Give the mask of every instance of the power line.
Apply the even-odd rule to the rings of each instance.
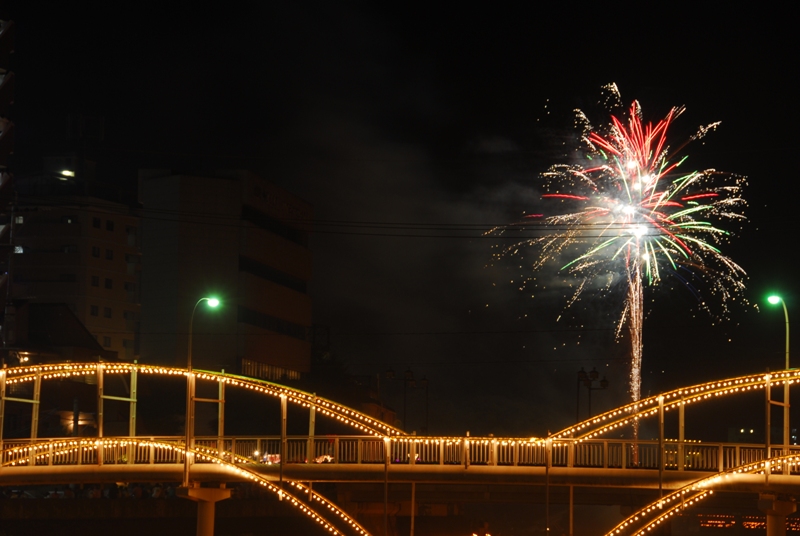
[[[337,336],[370,337],[375,336],[450,336],[473,335],[510,335],[543,334],[606,333],[611,333],[619,331],[616,326],[605,328],[586,328],[536,329],[500,330],[462,330],[440,331],[353,331],[331,330],[331,336]],[[663,327],[658,326],[648,327],[648,332],[670,332],[679,331],[683,333],[695,331],[709,332],[709,327],[692,324],[680,325],[671,324]],[[189,332],[169,331],[140,331],[139,333],[146,335],[175,335],[185,336]],[[258,336],[263,334],[228,331],[214,331],[213,335],[229,335]],[[128,333],[128,331],[98,330],[92,332],[109,334],[120,333]],[[741,330],[741,326],[730,326],[734,329]],[[720,330],[725,331],[724,326],[718,326]]]
[[[495,360],[490,363],[498,365],[515,364],[534,364],[557,363],[590,363],[630,361],[630,357],[579,357],[577,358],[524,359]],[[421,366],[428,367],[462,365],[486,365],[488,361],[484,358],[479,360],[465,360],[457,359],[446,361],[402,361],[401,366]],[[348,366],[370,366],[375,367],[376,362],[356,362],[348,360],[342,362]],[[390,363],[381,363],[381,365],[390,365]]]
[[[569,231],[578,231],[585,234],[575,238],[592,239],[631,229],[631,224],[577,224],[568,226],[551,224],[545,221],[498,224],[449,223],[383,222],[377,221],[301,219],[284,219],[279,221],[311,235],[319,234],[387,238],[412,238],[477,239],[522,241],[539,238],[555,233]],[[131,213],[123,215],[145,220],[236,228],[244,228],[253,224],[238,215],[218,214],[176,210],[144,208],[129,208]],[[43,199],[19,197],[23,215],[25,205],[64,208],[75,205],[77,210],[100,214],[119,213],[113,207],[100,203],[71,203],[67,202],[51,203]],[[436,234],[445,233],[475,233],[471,234]],[[376,231],[397,231],[393,232],[380,232]]]

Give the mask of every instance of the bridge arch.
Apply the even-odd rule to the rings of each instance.
[[[628,535],[643,536],[667,521],[678,513],[686,510],[713,495],[715,488],[735,480],[742,475],[765,475],[768,471],[781,470],[788,474],[800,464],[800,457],[796,453],[772,458],[730,469],[695,481],[645,506],[622,521],[605,534],[608,536],[624,536]],[[762,485],[766,484],[766,478]]]
[[[191,373],[196,379],[214,381],[227,386],[237,387],[277,398],[285,397],[288,402],[306,408],[313,408],[319,413],[352,427],[361,432],[380,437],[394,437],[408,435],[403,431],[354,409],[314,394],[271,382],[232,374],[195,369],[190,373],[188,369],[131,363],[57,363],[14,367],[0,370],[0,405],[5,402],[5,385],[77,376],[112,374],[144,374],[170,376],[186,376]],[[0,408],[0,426],[2,423],[2,408]]]
[[[513,449],[514,455],[503,458],[506,443],[524,444],[531,452],[536,444],[542,460],[532,458],[525,463],[550,467],[552,463],[552,442],[560,442],[566,445],[562,450],[567,453],[567,464],[573,463],[569,449],[578,450],[573,444],[588,441],[580,447],[590,447],[597,436],[644,419],[656,416],[662,411],[668,411],[734,394],[752,393],[763,389],[791,384],[800,381],[800,369],[756,374],[709,382],[677,389],[625,405],[564,429],[548,438],[441,438],[408,436],[400,430],[380,422],[362,413],[327,399],[289,387],[261,380],[209,371],[193,370],[191,378],[205,380],[249,390],[274,398],[281,398],[305,408],[313,408],[323,414],[364,433],[367,437],[359,439],[378,441],[382,437],[387,445],[413,443],[414,447],[402,451],[404,457],[414,461],[421,451],[434,450],[427,447],[428,443],[436,444],[439,454],[436,463],[445,463],[445,447],[452,443],[460,456],[457,464],[483,463],[476,460],[480,454],[487,465],[518,465],[523,448]],[[187,369],[124,363],[62,363],[17,367],[0,370],[0,389],[9,384],[78,376],[113,374],[149,374],[190,378]],[[197,456],[212,455],[236,468],[245,462],[244,458],[212,449],[190,446],[190,452],[195,452]],[[173,442],[171,448],[185,449],[183,442]],[[381,463],[392,464],[384,454]],[[691,501],[700,499],[684,494]],[[710,493],[710,488],[696,493]],[[107,439],[120,442],[124,438]],[[97,441],[107,441],[101,436]]]
[[[198,460],[215,464],[230,473],[258,484],[283,500],[288,499],[289,503],[319,525],[329,534],[345,536],[333,523],[325,518],[319,511],[326,512],[338,519],[356,536],[369,536],[367,530],[343,510],[321,495],[299,482],[291,481],[285,482],[307,497],[307,502],[281,487],[249,467],[254,467],[253,460],[230,453],[225,453],[226,457],[221,457],[217,451],[207,447],[196,446],[188,449],[189,455]],[[17,445],[0,454],[3,463],[0,467],[26,467],[37,461],[74,456],[75,452],[85,448],[100,450],[133,447],[153,448],[171,452],[177,464],[186,451],[184,444],[153,440],[140,440],[132,438],[118,439],[98,439],[67,440],[61,439],[51,442]],[[87,482],[91,482],[96,465],[83,465],[87,474]],[[313,508],[309,503],[319,503],[319,509]]]
[[[657,416],[662,406],[664,411],[679,409],[694,404],[723,396],[747,393],[764,388],[782,386],[788,382],[791,385],[800,381],[800,369],[788,370],[756,374],[714,381],[676,389],[618,407],[564,429],[552,435],[553,439],[562,439],[572,437],[579,441],[593,438],[621,427],[633,425],[635,421]]]

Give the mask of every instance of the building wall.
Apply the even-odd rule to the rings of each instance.
[[[308,204],[251,173],[238,171],[215,173],[211,175],[176,174],[169,171],[148,170],[140,172],[140,195],[144,210],[142,241],[144,253],[142,285],[143,320],[142,361],[184,366],[187,360],[189,328],[193,308],[198,299],[213,295],[221,300],[220,308],[211,311],[203,302],[197,308],[192,325],[192,363],[195,368],[241,372],[277,380],[283,376],[295,377],[310,368],[311,301],[306,289],[311,276],[311,255],[307,245],[311,209]]]
[[[56,203],[30,202],[21,205],[15,215],[13,234],[15,250],[11,263],[12,295],[15,300],[34,303],[65,303],[106,350],[116,351],[120,359],[134,360],[137,356],[137,325],[140,313],[139,286],[141,255],[138,242],[140,218],[127,207],[91,198],[59,198]]]

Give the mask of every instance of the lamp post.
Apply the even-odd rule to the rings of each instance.
[[[413,372],[409,367],[404,374],[403,407],[403,427],[405,428],[408,426],[407,421],[407,392],[409,385],[413,388],[417,387],[414,378]]]
[[[187,353],[187,396],[185,426],[185,444],[184,463],[183,486],[189,488],[189,450],[194,430],[194,406],[193,402],[194,388],[194,377],[192,371],[192,345],[193,321],[195,313],[199,304],[205,301],[209,307],[214,308],[221,304],[217,298],[209,297],[203,297],[196,302],[191,313],[189,325]]]
[[[588,378],[588,374],[582,366],[577,375],[577,381],[576,404],[576,417],[575,421],[576,423],[580,422],[579,412],[579,408],[580,390],[581,386]]]
[[[598,381],[599,373],[594,367],[588,374],[583,367],[578,371],[578,375],[576,410],[576,422],[580,422],[579,413],[579,402],[580,386],[583,385],[588,389],[588,405],[589,419],[592,415],[591,406],[591,393],[595,390],[603,390],[607,389],[609,384],[608,380],[604,376],[599,382],[599,387],[593,387],[594,382]]]
[[[782,304],[785,317],[785,370],[790,368],[790,337],[788,310],[782,297],[775,295],[768,296],[768,302],[773,305]],[[790,398],[789,381],[784,382],[784,406],[783,425],[784,445],[787,455],[790,442]]]
[[[403,428],[407,428],[407,391],[409,387],[414,388],[416,387],[416,383],[414,379],[414,372],[409,368],[405,371],[403,379],[403,405],[402,424]],[[390,380],[395,380],[395,372],[391,369],[386,372],[386,378]]]
[[[421,386],[425,389],[425,417],[423,433],[424,435],[428,435],[429,417],[429,401],[428,394],[429,380],[424,375],[420,382]]]

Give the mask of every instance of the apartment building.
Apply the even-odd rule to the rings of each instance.
[[[141,254],[139,243],[140,218],[135,211],[127,206],[91,197],[75,196],[53,196],[49,197],[25,197],[16,203],[11,228],[13,249],[8,268],[11,278],[10,298],[17,307],[27,304],[64,304],[94,337],[107,355],[109,351],[116,352],[118,358],[129,361],[138,358],[139,285]],[[6,345],[13,348],[16,343],[14,333],[8,333]],[[8,327],[13,330],[13,321]]]

